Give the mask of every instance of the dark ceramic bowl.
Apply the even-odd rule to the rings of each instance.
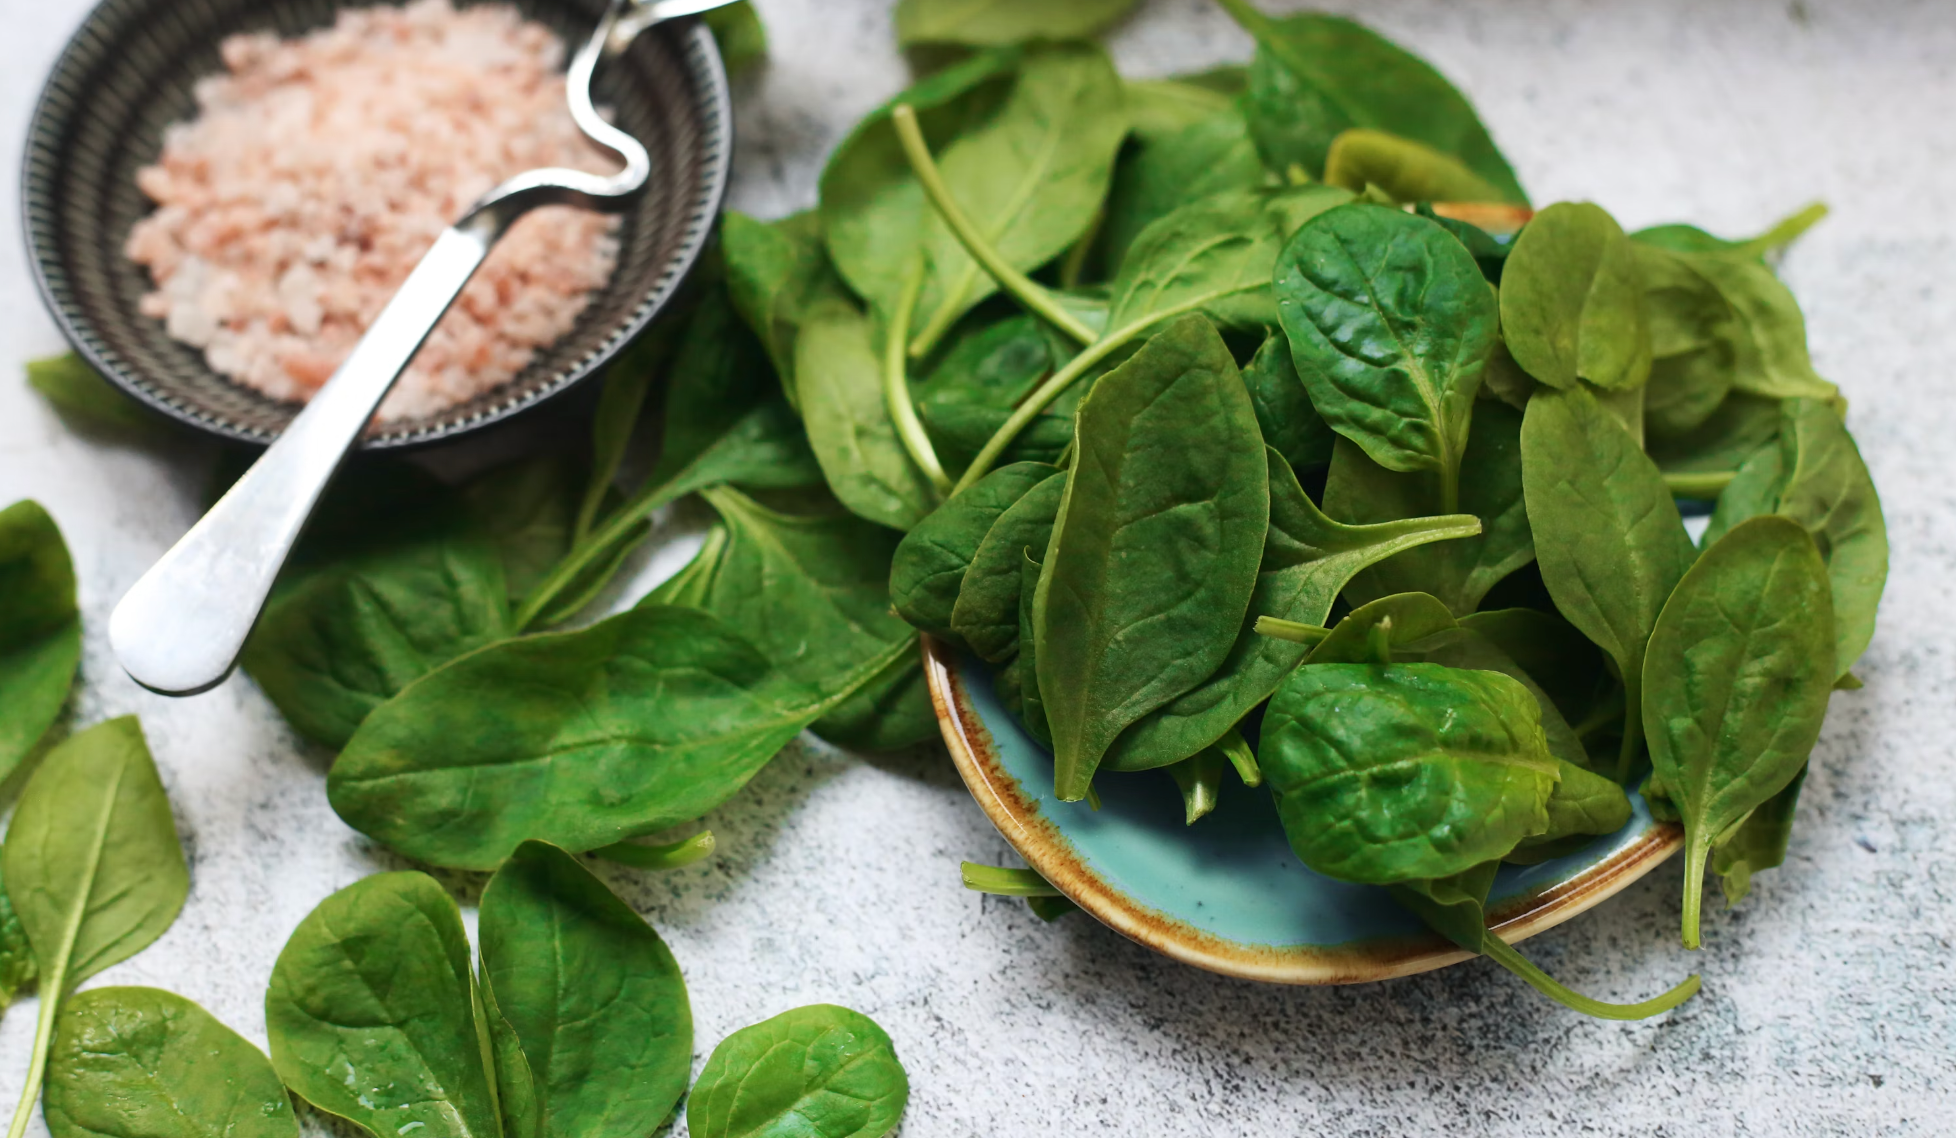
[[[34,112],[25,156],[22,191],[26,242],[41,293],[69,341],[96,368],[135,397],[172,417],[228,439],[265,444],[278,435],[300,408],[232,383],[209,368],[200,351],[170,338],[161,321],[139,313],[138,300],[151,288],[147,271],[122,255],[129,228],[153,207],[136,186],[136,170],[158,158],[166,125],[194,115],[193,83],[223,69],[217,46],[230,34],[268,29],[286,37],[329,25],[340,8],[368,5],[375,0],[106,0],[90,14],[57,61]],[[709,30],[690,20],[643,34],[620,63],[599,69],[594,101],[615,109],[615,123],[642,141],[652,158],[651,182],[621,220],[618,266],[572,329],[506,385],[436,416],[387,424],[363,440],[367,450],[446,440],[503,419],[561,394],[601,367],[647,325],[672,296],[709,238],[724,193],[732,144],[731,106],[722,62]],[[593,29],[608,0],[513,0],[525,16],[551,26],[573,50]]]

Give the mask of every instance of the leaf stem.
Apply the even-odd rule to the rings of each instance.
[[[1023,429],[1074,382],[1120,347],[1126,339],[1111,336],[1093,344],[1060,369],[1021,403],[972,461],[958,481],[953,493],[961,492],[986,474],[1004,451]]]
[[[1641,1020],[1674,1008],[1698,992],[1702,983],[1698,974],[1693,974],[1664,994],[1649,1000],[1633,1004],[1613,1004],[1584,996],[1555,981],[1518,951],[1490,931],[1483,939],[1483,952],[1489,958],[1515,974],[1544,995],[1572,1009],[1598,1018],[1614,1020]]]
[[[675,481],[643,488],[607,518],[606,523],[584,542],[573,548],[551,572],[525,599],[512,621],[515,634],[526,633],[558,596],[595,562],[605,555],[616,552],[619,545],[629,539],[639,523],[654,511],[680,496]]]
[[[913,171],[940,215],[970,255],[1008,292],[1027,308],[1084,345],[1095,341],[1094,331],[1062,308],[1048,291],[1005,262],[996,249],[978,230],[954,199],[930,153],[913,108],[906,104],[895,107],[891,119]],[[910,355],[921,358],[932,349],[958,317],[954,306],[949,300],[910,346]]]
[[[1829,207],[1823,202],[1814,202],[1779,222],[1766,232],[1745,243],[1743,251],[1758,256],[1763,256],[1788,245],[1828,215]]]
[[[1645,741],[1641,716],[1641,677],[1628,674],[1627,668],[1624,680],[1624,710],[1623,729],[1615,780],[1620,784],[1626,784]]]
[[[1267,616],[1258,616],[1254,626],[1255,633],[1264,636],[1314,647],[1330,635],[1330,630],[1324,627]]]
[[[617,843],[591,851],[592,855],[605,860],[639,869],[660,870],[671,870],[695,863],[711,855],[716,849],[716,840],[712,831],[706,830],[680,841],[663,845],[646,845],[628,841]]]
[[[1668,490],[1674,498],[1682,498],[1706,500],[1716,499],[1736,477],[1736,471],[1720,471],[1716,472],[1665,473],[1663,477]]]
[[[50,973],[41,977],[38,1014],[30,1065],[20,1101],[12,1118],[7,1138],[22,1138],[39,1098],[47,1064],[59,1006],[66,983],[67,960],[65,956]]]
[[[994,895],[1021,897],[1061,897],[1062,893],[1034,870],[987,866],[966,861],[961,863],[962,880],[966,889]]]
[[[1682,944],[1688,949],[1699,949],[1701,942],[1701,915],[1703,886],[1710,843],[1692,834],[1687,846],[1681,927]]]
[[[1233,726],[1223,736],[1216,745],[1231,762],[1245,786],[1254,788],[1261,785],[1263,778],[1257,758],[1238,728]]]
[[[897,307],[886,334],[883,384],[886,405],[899,438],[911,458],[941,496],[948,496],[952,485],[917,414],[909,386],[906,349],[910,327],[924,283],[925,271],[922,253],[918,251],[913,257]]]

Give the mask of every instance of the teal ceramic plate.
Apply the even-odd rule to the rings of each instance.
[[[1378,980],[1430,970],[1470,958],[1403,911],[1383,889],[1334,881],[1304,868],[1288,847],[1268,792],[1226,783],[1217,810],[1192,827],[1184,826],[1180,797],[1166,774],[1121,775],[1097,781],[1101,810],[1053,797],[1051,758],[999,704],[987,665],[926,637],[925,666],[946,743],[971,794],[1026,863],[1087,912],[1123,935],[1176,959],[1227,975],[1278,983],[1327,984]],[[1619,833],[1598,839],[1580,853],[1528,867],[1504,867],[1491,895],[1489,916],[1496,932],[1511,943],[1565,921],[1611,896],[1655,867],[1682,844],[1679,828],[1653,820],[1641,798],[1632,794],[1633,820]]]

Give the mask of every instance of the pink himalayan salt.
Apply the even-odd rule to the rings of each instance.
[[[169,128],[159,163],[139,171],[138,184],[159,207],[132,228],[125,253],[149,269],[156,288],[142,299],[142,312],[166,321],[171,336],[202,349],[213,370],[277,399],[304,401],[329,378],[441,231],[482,194],[516,172],[552,165],[608,174],[616,167],[578,132],[564,103],[561,42],[547,29],[498,4],[455,10],[448,0],[416,0],[405,7],[343,10],[333,26],[290,41],[263,34],[233,36],[221,46],[228,71],[198,82],[199,116]],[[381,422],[427,417],[504,384],[569,329],[616,264],[615,218],[569,207],[548,207],[525,216],[499,243],[382,405]]]

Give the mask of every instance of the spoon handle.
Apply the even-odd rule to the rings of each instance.
[[[125,670],[142,686],[167,695],[192,695],[215,686],[229,675],[281,569],[331,478],[391,387],[481,263],[504,227],[495,211],[484,211],[443,232],[343,363],[281,435],[208,513],[131,588],[114,610],[109,627],[111,647]]]

